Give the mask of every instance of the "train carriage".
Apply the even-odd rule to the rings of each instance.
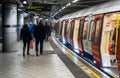
[[[120,57],[119,59],[120,53],[120,17],[120,1],[118,0],[114,1],[111,1],[103,4],[97,5],[93,7],[81,10],[69,15],[70,14],[66,15],[69,16],[66,18],[69,18],[67,26],[65,29],[62,29],[63,30],[61,31],[66,30],[66,40],[73,46],[80,51],[79,54],[83,55],[83,56],[88,58],[89,59],[94,63],[97,65],[95,66],[104,67],[116,67],[118,66],[120,72]],[[70,18],[71,17],[73,18]]]

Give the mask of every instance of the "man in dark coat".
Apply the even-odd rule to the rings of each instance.
[[[38,47],[40,41],[40,53],[42,56],[43,48],[43,42],[45,38],[45,29],[43,23],[42,25],[42,21],[41,20],[37,26],[35,26],[33,34],[35,39],[35,44],[36,56],[38,56]]]
[[[23,41],[23,56],[25,56],[25,51],[26,45],[27,43],[27,55],[29,55],[29,44],[31,39],[32,41],[32,38],[30,30],[29,31],[28,27],[26,23],[21,30],[20,39],[24,40]]]

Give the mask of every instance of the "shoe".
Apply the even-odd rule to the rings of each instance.
[[[36,51],[36,56],[38,56],[38,53]]]
[[[38,54],[35,55],[38,56]]]
[[[41,51],[40,54],[41,55],[42,55]]]
[[[23,53],[24,58],[25,57],[25,53]]]
[[[30,55],[28,51],[27,55]]]

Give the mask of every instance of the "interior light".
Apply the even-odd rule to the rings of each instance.
[[[27,1],[23,1],[23,4],[27,4]]]

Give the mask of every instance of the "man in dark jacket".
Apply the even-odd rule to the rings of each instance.
[[[35,44],[36,56],[38,56],[38,47],[40,41],[40,53],[42,56],[43,48],[43,42],[45,38],[45,29],[43,23],[42,25],[42,21],[41,20],[37,26],[35,26],[33,34],[35,39]]]
[[[25,56],[25,51],[26,45],[27,43],[27,55],[29,55],[29,44],[31,39],[32,41],[32,38],[30,30],[29,31],[28,27],[26,23],[21,30],[20,39],[24,40],[23,41],[23,56]]]

